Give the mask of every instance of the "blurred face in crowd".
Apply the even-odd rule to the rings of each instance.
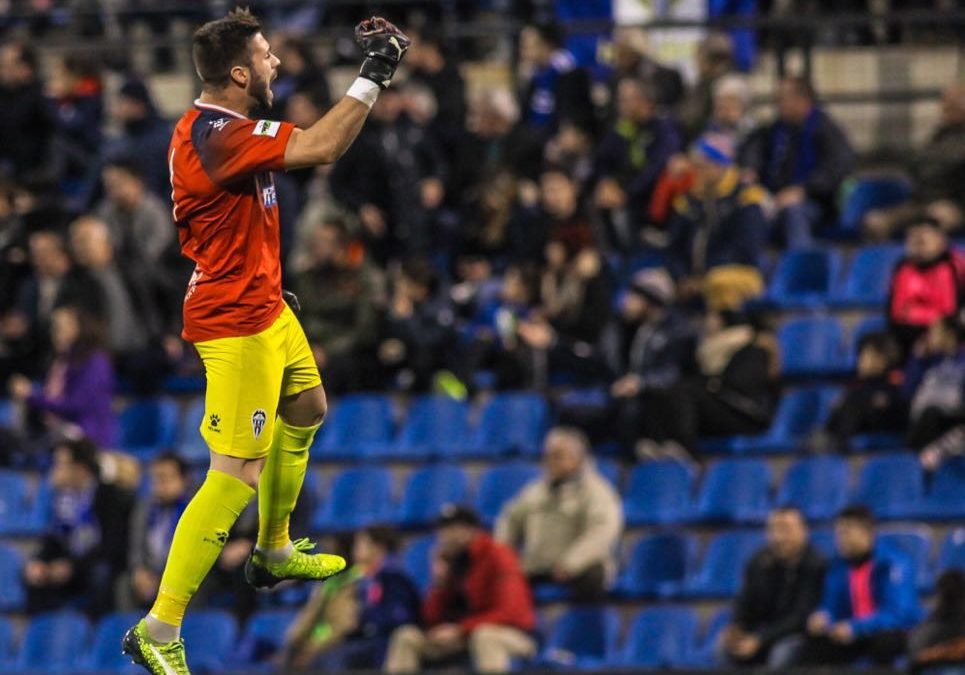
[[[571,476],[580,470],[583,465],[586,453],[586,449],[580,439],[568,433],[556,431],[549,434],[544,444],[543,457],[543,465],[547,478],[552,482],[561,480]]]
[[[404,109],[410,119],[417,124],[424,126],[429,124],[436,116],[438,106],[435,96],[429,88],[419,85],[411,85],[404,88],[402,95]]]
[[[965,124],[965,86],[959,85],[954,85],[945,90],[942,99],[941,109],[942,113],[941,117],[944,124],[952,125]]]
[[[695,170],[696,180],[696,187],[699,192],[705,192],[714,190],[727,172],[728,167],[711,160],[698,151],[692,153],[691,158],[692,163]]]
[[[398,90],[390,88],[382,91],[372,109],[372,116],[380,122],[392,124],[400,117],[404,110],[405,101]]]
[[[449,556],[457,555],[464,551],[469,545],[475,536],[477,531],[475,527],[462,523],[453,523],[438,528],[437,533],[438,550],[444,555]]]
[[[144,193],[144,185],[140,178],[123,168],[112,166],[106,166],[102,172],[102,177],[104,188],[107,198],[121,208],[130,209],[136,207],[142,200]]]
[[[148,111],[147,107],[142,101],[126,96],[119,96],[113,106],[112,111],[113,117],[123,124],[144,120],[148,115]]]
[[[50,482],[53,488],[59,490],[81,489],[86,486],[92,477],[89,471],[83,464],[74,462],[70,450],[63,447],[56,447],[53,454],[53,462],[50,474]]]
[[[614,30],[613,56],[616,69],[622,72],[632,72],[638,65],[642,56],[647,53],[647,40],[645,31],[636,27],[619,27]]]
[[[39,232],[32,235],[29,240],[30,259],[35,273],[38,277],[45,278],[60,277],[69,270],[70,262],[64,247],[63,240],[56,234],[49,232]]]
[[[813,105],[813,100],[807,95],[792,81],[784,79],[779,86],[777,98],[777,103],[780,119],[787,124],[798,125],[802,124],[811,112]]]
[[[79,316],[73,308],[63,307],[53,311],[51,315],[51,343],[56,353],[63,354],[68,353],[77,341],[80,333]]]
[[[296,92],[289,97],[286,106],[286,115],[290,121],[300,128],[308,128],[324,115],[324,111],[314,104],[310,96],[303,92]]]
[[[71,248],[74,256],[78,263],[85,266],[96,267],[107,265],[113,260],[113,247],[111,242],[109,229],[103,222],[93,218],[82,218],[74,223],[70,228]]]
[[[151,494],[161,504],[172,504],[183,497],[187,489],[187,482],[186,477],[182,475],[176,462],[170,461],[158,461],[151,464],[150,468]]]
[[[736,127],[746,114],[746,108],[742,99],[738,96],[730,94],[721,94],[715,96],[713,102],[713,118],[720,125],[726,128]]]
[[[769,548],[780,560],[796,560],[804,550],[808,539],[807,526],[799,511],[792,509],[774,511],[769,515],[766,526],[766,535]]]
[[[519,54],[519,59],[521,63],[541,66],[549,62],[553,52],[552,46],[545,42],[537,29],[531,26],[523,27],[520,33]]]
[[[322,266],[333,265],[341,261],[345,251],[338,229],[331,225],[323,223],[313,231],[310,244],[310,248],[313,261],[318,265]]]
[[[34,80],[34,71],[22,58],[22,52],[19,45],[13,43],[0,46],[0,85],[11,87],[16,87],[28,84]]]
[[[367,531],[360,531],[355,537],[353,541],[352,559],[355,564],[365,568],[370,568],[380,565],[386,556],[386,551],[384,547],[374,541]]]
[[[631,79],[625,79],[620,81],[617,92],[617,111],[620,119],[637,123],[643,123],[648,121],[655,115],[655,103],[649,99],[639,82]]]
[[[570,218],[577,210],[577,194],[576,187],[571,179],[563,173],[556,171],[543,173],[540,180],[542,205],[545,211],[555,218],[560,219]]]
[[[943,255],[947,249],[947,238],[939,228],[926,225],[911,226],[907,231],[905,245],[905,253],[912,262],[919,263],[928,263]]]
[[[522,272],[517,268],[511,267],[505,271],[500,295],[503,301],[510,304],[521,305],[528,305],[531,301],[530,293],[524,280]]]
[[[839,518],[835,523],[834,529],[837,551],[843,558],[848,559],[858,558],[870,552],[874,544],[874,530],[861,520],[849,518]]]
[[[955,331],[946,325],[944,321],[939,320],[932,323],[929,327],[925,337],[927,352],[933,355],[950,354],[954,354],[958,351],[959,341]]]
[[[882,352],[872,345],[866,345],[859,351],[857,367],[858,376],[863,378],[876,377],[884,374],[888,369],[889,365],[887,357]]]
[[[652,306],[645,296],[637,292],[626,292],[622,299],[620,308],[623,319],[628,322],[636,322],[644,320]]]

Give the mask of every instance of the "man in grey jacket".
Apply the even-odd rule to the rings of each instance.
[[[589,444],[584,432],[572,427],[556,427],[546,437],[543,457],[544,475],[523,488],[520,494],[505,506],[496,524],[495,535],[497,539],[519,549],[524,570],[532,583],[554,582],[567,586],[574,600],[592,601],[603,595],[616,567],[616,549],[623,527],[622,504],[614,487],[597,472],[588,453]]]

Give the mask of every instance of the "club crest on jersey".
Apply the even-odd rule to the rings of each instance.
[[[275,137],[280,129],[280,122],[268,120],[258,120],[255,124],[252,135],[261,136]]]
[[[254,438],[258,439],[263,431],[267,418],[265,410],[261,409],[256,409],[252,414],[251,420]]]

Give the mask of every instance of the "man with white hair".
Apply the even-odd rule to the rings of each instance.
[[[751,96],[752,92],[749,84],[745,78],[736,74],[727,74],[715,82],[713,90],[713,109],[711,121],[708,127],[708,131],[729,136],[734,147],[738,149],[749,136],[755,127],[755,122],[750,113]]]
[[[588,601],[600,599],[616,566],[615,550],[624,526],[621,501],[612,485],[597,472],[589,455],[589,444],[584,432],[572,427],[556,427],[546,437],[543,457],[544,475],[528,484],[516,498],[505,506],[496,524],[495,535],[497,539],[520,550],[523,568],[532,583],[555,582],[568,587],[574,599]]]

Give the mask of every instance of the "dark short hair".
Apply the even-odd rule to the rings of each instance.
[[[133,157],[126,155],[122,155],[110,158],[105,164],[104,168],[110,168],[119,170],[139,180],[143,180],[143,171],[141,165]]]
[[[789,504],[778,506],[772,509],[771,514],[778,514],[795,515],[803,522],[808,522],[804,514],[799,507]]]
[[[390,554],[397,552],[400,547],[401,539],[397,531],[388,526],[382,525],[373,525],[363,529],[362,533],[368,537],[375,545],[383,549]]]
[[[847,520],[855,522],[868,529],[873,529],[875,522],[874,514],[866,505],[857,504],[848,506],[841,510],[836,517],[836,521]]]
[[[68,439],[60,441],[56,444],[55,449],[65,449],[68,453],[72,462],[83,466],[95,476],[100,477],[100,466],[98,458],[99,452],[98,448],[90,439],[84,438],[78,439]]]
[[[896,366],[900,361],[900,348],[896,340],[890,333],[883,331],[874,331],[861,337],[859,341],[858,349],[859,353],[865,349],[871,349],[881,355],[885,360],[889,368]]]
[[[170,463],[175,465],[180,476],[185,479],[188,476],[190,467],[185,459],[173,451],[167,450],[161,452],[154,456],[150,463],[152,465],[157,465],[166,463]]]
[[[656,90],[653,84],[647,80],[637,76],[625,76],[620,78],[618,85],[624,82],[632,83],[644,99],[652,103],[656,103],[658,98]]]
[[[817,96],[812,83],[808,78],[801,76],[787,76],[783,78],[783,82],[790,85],[794,90],[796,94],[812,101],[816,100]]]
[[[565,42],[565,31],[559,23],[550,21],[528,24],[530,28],[534,29],[542,41],[554,48],[561,48]]]
[[[479,516],[475,510],[469,506],[449,503],[443,506],[437,520],[437,527],[446,527],[452,525],[459,524],[474,527],[478,527],[482,524]]]
[[[438,287],[438,275],[429,261],[423,258],[413,258],[402,263],[401,274],[417,285],[427,288],[430,293],[434,293]]]
[[[108,344],[108,325],[106,319],[100,315],[81,305],[77,304],[64,303],[55,305],[54,311],[63,310],[74,312],[78,322],[79,332],[74,346],[68,357],[74,363],[82,362],[95,352],[104,350]]]
[[[36,71],[38,67],[38,60],[36,50],[26,42],[20,39],[16,39],[5,43],[2,45],[11,47],[17,51],[18,59],[22,64],[28,66],[31,70]]]
[[[923,210],[917,210],[910,214],[899,223],[900,228],[906,230],[915,227],[926,227],[937,230],[943,231],[941,223],[938,219]]]
[[[240,65],[249,66],[251,58],[250,39],[262,30],[260,23],[250,11],[239,7],[228,13],[226,17],[206,23],[194,33],[192,50],[195,67],[205,87],[216,89],[221,89],[228,85],[232,68]]]

